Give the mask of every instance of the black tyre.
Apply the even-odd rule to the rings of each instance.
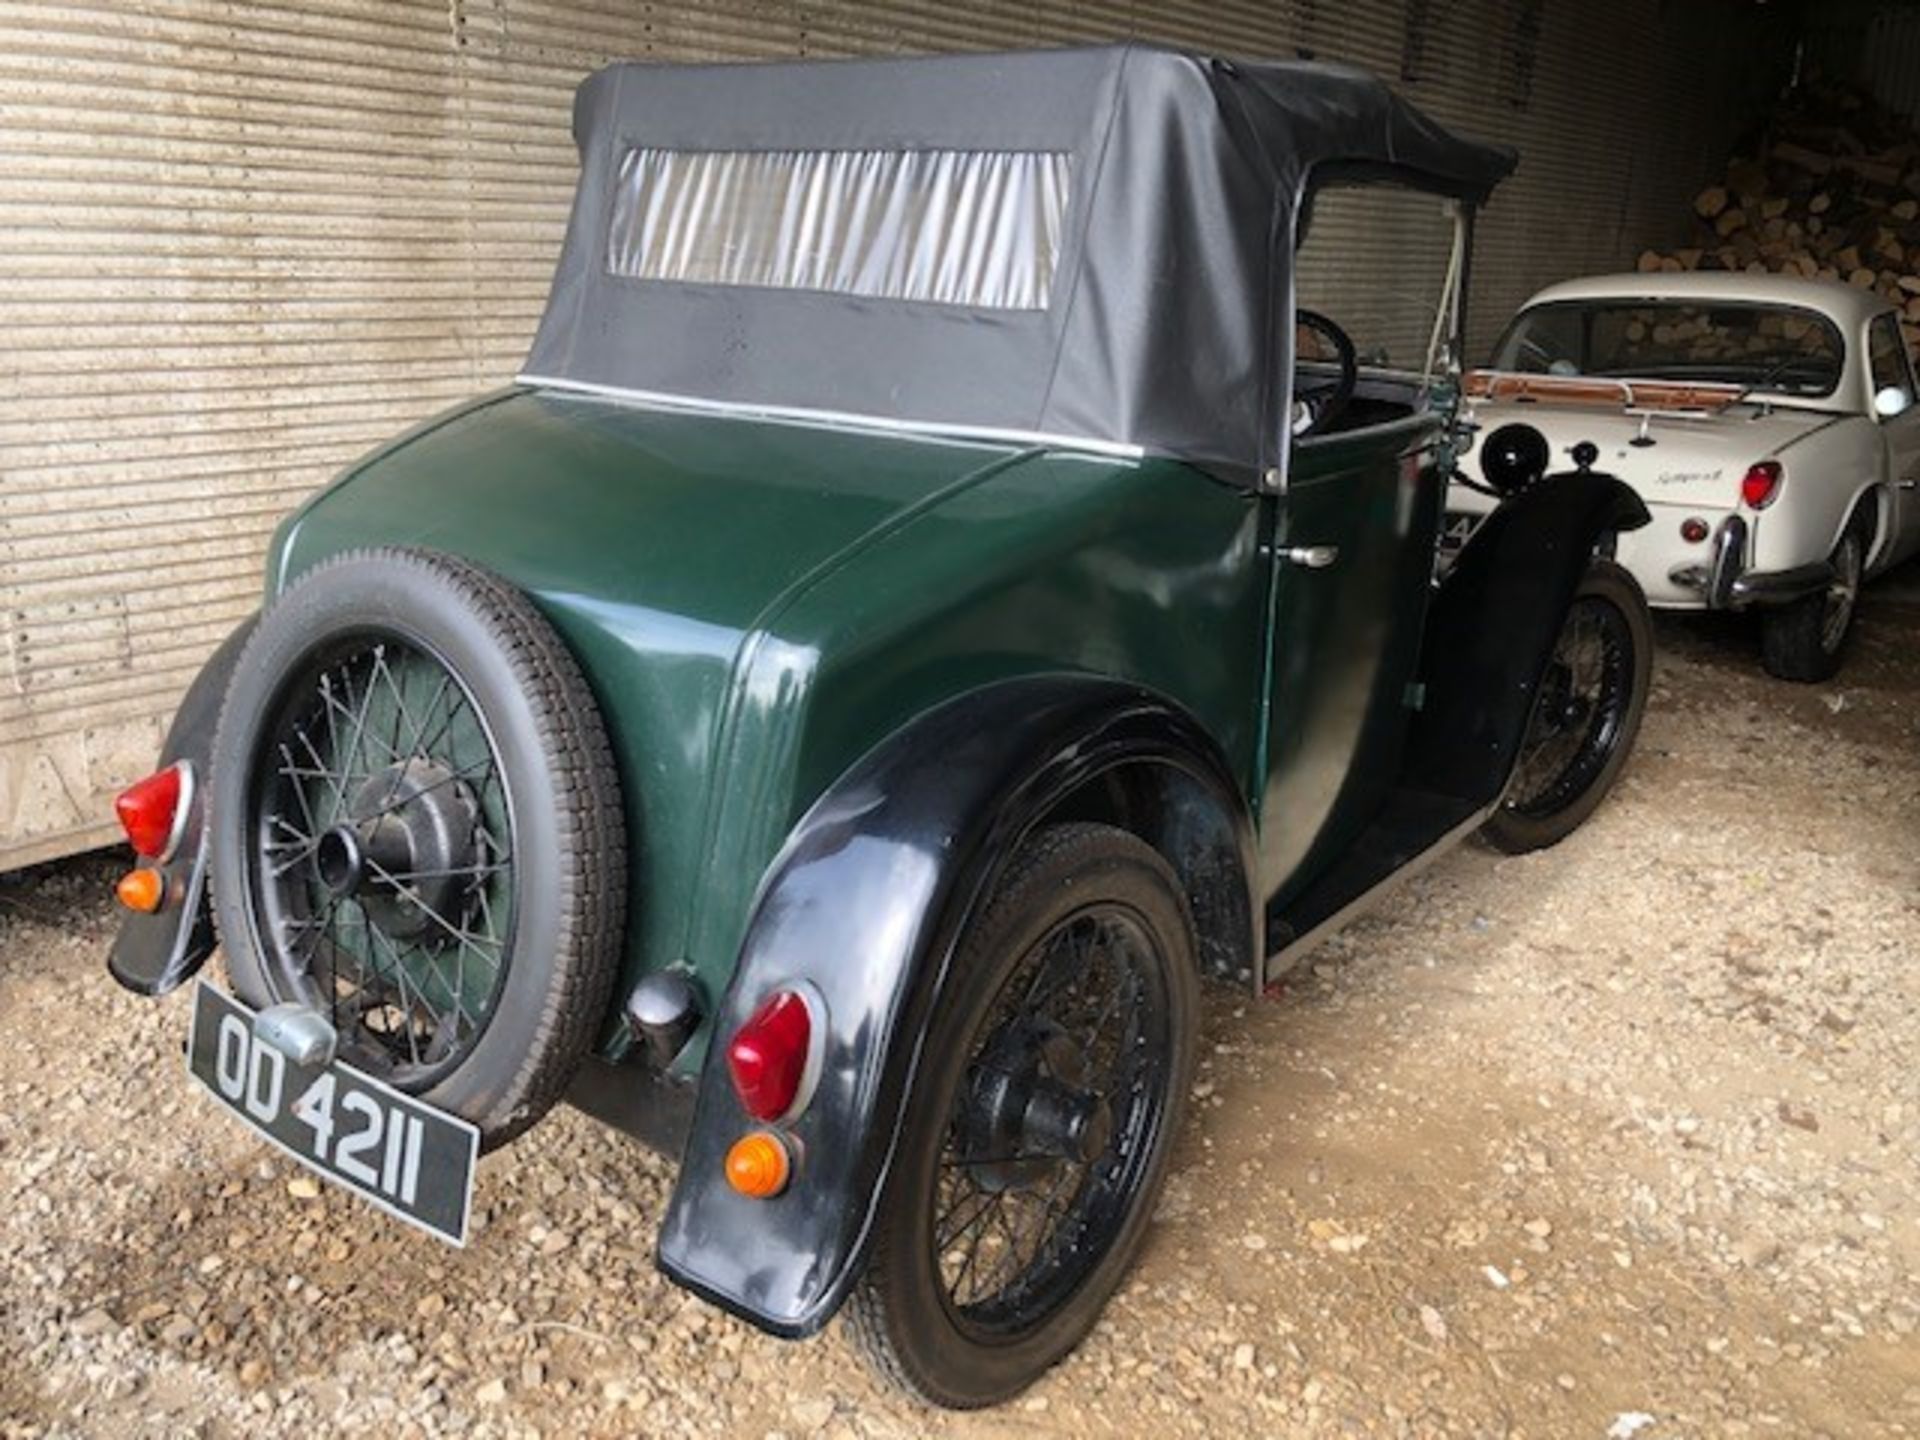
[[[1025,846],[960,945],[952,990],[929,1037],[867,1266],[848,1307],[851,1331],[883,1377],[936,1405],[968,1409],[998,1403],[1024,1388],[1085,1337],[1136,1256],[1161,1187],[1192,1071],[1198,1004],[1194,935],[1180,883],[1158,853],[1127,832],[1100,824],[1048,827]]]
[[[1549,847],[1576,829],[1600,804],[1623,768],[1640,726],[1648,694],[1653,647],[1651,623],[1643,591],[1629,573],[1611,560],[1594,560],[1568,608],[1503,800],[1482,831],[1491,844],[1512,854]]]
[[[1829,557],[1835,578],[1823,591],[1761,614],[1762,659],[1765,670],[1776,678],[1810,683],[1828,680],[1839,670],[1851,630],[1871,535],[1871,521],[1857,514]]]
[[[621,951],[627,875],[619,789],[606,734],[582,675],[564,645],[526,596],[471,564],[429,552],[389,549],[351,553],[306,573],[268,609],[237,663],[218,724],[211,765],[210,838],[215,907],[235,991],[253,1006],[298,999],[328,1014],[338,1031],[340,1059],[475,1123],[488,1147],[506,1142],[557,1100],[606,1011]]]

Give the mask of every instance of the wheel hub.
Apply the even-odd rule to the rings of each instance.
[[[1550,665],[1544,678],[1540,709],[1543,733],[1552,734],[1574,729],[1583,724],[1591,708],[1591,701],[1576,690],[1572,668],[1564,662],[1557,660]]]
[[[1086,1088],[1087,1059],[1070,1035],[1052,1021],[1028,1019],[1009,1026],[991,1046],[974,1076],[966,1121],[968,1155],[977,1157],[970,1168],[981,1188],[992,1192],[1030,1187],[1051,1176],[1061,1161],[1091,1162],[1107,1149],[1113,1134],[1112,1107],[1105,1097]]]
[[[365,875],[365,859],[357,830],[351,824],[340,824],[322,835],[315,849],[315,870],[330,894],[338,898],[349,897],[359,890]]]
[[[334,897],[353,899],[363,907],[371,923],[391,938],[438,946],[453,938],[439,916],[455,913],[471,873],[481,860],[476,834],[477,801],[464,782],[439,763],[415,757],[391,765],[365,779],[348,799],[346,818],[325,832],[315,847],[313,862],[318,879]]]

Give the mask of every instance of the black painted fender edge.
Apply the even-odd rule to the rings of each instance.
[[[1252,826],[1243,791],[1207,731],[1178,705],[1137,686],[1082,675],[1044,675],[1001,682],[947,702],[910,723],[855,764],[805,815],[768,871],[754,906],[738,966],[716,1020],[678,1180],[662,1227],[657,1261],[669,1278],[761,1328],[790,1339],[815,1333],[830,1320],[856,1279],[886,1186],[929,1022],[946,982],[956,942],[1021,839],[1045,817],[1085,814],[1083,800],[1104,795],[1131,817],[1146,813],[1152,839],[1182,875],[1211,964],[1250,970],[1261,955]],[[729,1145],[757,1124],[740,1107],[724,1065],[725,1041],[769,993],[803,980],[825,1001],[827,1035],[817,1089],[802,1115],[782,1128],[795,1158],[793,1181],[772,1200],[745,1199],[726,1184],[722,1166]]]
[[[242,622],[217,648],[190,685],[174,715],[156,769],[184,759],[192,764],[195,780],[188,801],[189,813],[178,850],[163,866],[166,901],[156,914],[126,913],[107,958],[108,971],[119,984],[138,994],[157,998],[179,987],[199,970],[217,945],[208,890],[204,815],[215,726],[235,663],[259,618],[258,611]]]
[[[1401,782],[1483,805],[1495,804],[1504,792],[1566,609],[1592,561],[1612,534],[1649,524],[1651,516],[1639,495],[1617,478],[1596,472],[1576,471],[1551,476],[1503,503],[1474,531],[1430,604],[1421,661],[1422,704],[1410,731]]]

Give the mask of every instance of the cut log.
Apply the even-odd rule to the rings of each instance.
[[[1874,184],[1890,188],[1900,184],[1905,167],[1900,163],[1863,156],[1841,158],[1839,165]]]
[[[1816,70],[1769,122],[1770,142],[1759,152],[1730,157],[1722,178],[1693,195],[1694,239],[1675,248],[1641,253],[1637,267],[1648,274],[1719,270],[1840,280],[1891,299],[1909,326],[1920,326],[1920,130],[1907,118],[1893,114],[1864,93],[1825,79]],[[1689,343],[1701,337],[1676,334],[1675,341]]]
[[[1766,195],[1769,189],[1769,181],[1766,168],[1757,162],[1746,160],[1736,160],[1729,164],[1727,172],[1727,187],[1745,203],[1750,200],[1757,201]]]
[[[1783,142],[1773,146],[1770,152],[1771,158],[1778,162],[1793,166],[1811,174],[1824,176],[1831,173],[1835,163],[1830,155],[1790,142]]]
[[[1695,211],[1703,219],[1712,220],[1726,209],[1729,199],[1728,191],[1724,187],[1715,185],[1704,190],[1695,198]]]

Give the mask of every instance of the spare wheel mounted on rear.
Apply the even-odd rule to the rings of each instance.
[[[254,1007],[293,999],[315,1007],[336,1025],[341,1060],[476,1124],[487,1147],[512,1139],[557,1101],[605,1014],[621,955],[626,884],[624,823],[608,737],[582,674],[562,641],[525,595],[468,562],[420,550],[384,549],[349,553],[307,572],[270,607],[237,663],[219,720],[211,764],[211,861],[215,908],[235,992]]]

